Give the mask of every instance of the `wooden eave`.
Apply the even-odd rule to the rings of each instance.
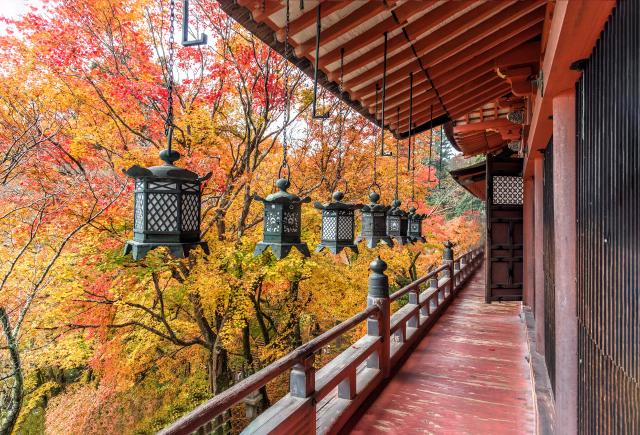
[[[304,10],[298,0],[290,0],[290,42],[292,49],[287,58],[311,78],[314,72],[316,32],[316,8],[321,2],[320,70],[318,76],[319,84],[340,98],[355,110],[379,126],[383,123],[381,119],[381,100],[375,105],[376,86],[382,86],[384,32],[388,36],[387,78],[384,125],[400,138],[408,136],[409,98],[409,75],[413,73],[414,85],[413,124],[412,133],[418,133],[459,118],[488,102],[509,94],[512,86],[495,71],[508,65],[511,53],[521,53],[530,42],[541,40],[548,0],[501,1],[374,0],[370,1],[322,0],[304,0]],[[217,0],[222,10],[272,48],[282,54],[284,50],[285,0]],[[341,52],[344,48],[344,93],[339,90]]]
[[[450,174],[455,181],[472,194],[483,201],[486,201],[486,162],[484,161],[465,167],[449,171]]]

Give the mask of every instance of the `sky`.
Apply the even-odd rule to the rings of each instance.
[[[37,0],[0,0],[0,16],[8,18],[14,18],[27,11],[29,5],[34,5],[38,3]],[[5,26],[0,22],[0,35],[4,34]]]

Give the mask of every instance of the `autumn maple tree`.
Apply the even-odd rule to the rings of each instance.
[[[335,256],[323,253],[305,259],[296,253],[279,262],[270,254],[253,258],[253,249],[261,235],[262,207],[252,199],[255,192],[264,197],[271,192],[280,164],[285,101],[292,100],[289,120],[292,191],[325,203],[336,189],[344,190],[348,201],[364,202],[371,182],[373,149],[380,139],[380,130],[327,94],[321,99],[331,118],[322,122],[310,119],[311,88],[308,78],[291,65],[286,87],[283,74],[287,64],[279,55],[229,19],[212,1],[197,3],[192,15],[193,32],[208,31],[210,45],[197,47],[176,47],[175,147],[183,155],[177,164],[200,174],[214,172],[203,191],[202,230],[212,254],[195,253],[187,259],[172,259],[165,250],[155,250],[138,263],[122,255],[122,245],[131,236],[132,185],[121,172],[124,167],[156,165],[163,144],[167,112],[168,2],[156,0],[48,0],[18,19],[5,21],[6,34],[0,38],[0,190],[0,416],[2,433],[17,429],[62,433],[153,432],[217,393],[360,310],[365,305],[367,266],[376,254],[385,257],[394,286],[402,286],[440,261],[441,241],[451,238],[461,252],[479,241],[479,227],[473,211],[450,209],[462,191],[426,160],[428,132],[416,137],[416,184],[402,162],[398,192],[406,205],[412,194],[420,212],[430,215],[424,227],[428,243],[402,248],[379,248]],[[395,160],[378,157],[377,168],[384,202],[394,198]],[[303,207],[303,238],[312,250],[319,241],[320,217],[317,209]],[[261,391],[264,407],[284,392],[282,386],[271,385]],[[442,177],[444,191],[434,191]],[[397,144],[401,156],[406,140]],[[395,139],[387,139],[394,152]]]

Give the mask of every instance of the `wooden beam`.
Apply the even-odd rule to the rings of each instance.
[[[520,128],[521,126],[512,122],[505,118],[498,118],[500,119],[486,120],[482,122],[475,123],[465,124],[454,126],[454,134],[473,132],[480,130],[484,130],[491,129],[495,130],[507,128]]]
[[[496,32],[470,46],[453,56],[435,66],[431,65],[429,71],[433,80],[440,75],[446,74],[477,56],[480,53],[485,53],[502,44],[506,45],[513,42],[514,38],[518,38],[516,46],[535,36],[539,35],[540,29],[540,24],[543,18],[542,10],[535,11],[526,16],[521,18],[501,29],[496,29]],[[414,68],[407,66],[397,70],[387,76],[387,86],[392,86],[397,83],[405,81],[410,72],[414,72],[414,75],[420,72]],[[375,92],[375,82],[360,89],[353,91],[350,90],[350,94],[355,98],[360,99]],[[423,60],[427,63],[429,59],[427,55]],[[524,41],[520,38],[527,37]]]
[[[405,28],[407,32],[412,31],[416,38],[434,28],[443,21],[449,18],[454,14],[469,6],[469,2],[455,2],[449,3],[445,2]],[[344,69],[345,76],[351,74],[364,66],[373,62],[377,62],[380,72],[384,53],[382,42],[382,34],[377,35],[380,44],[345,64]],[[388,52],[392,52],[408,44],[404,34],[401,33],[388,39]]]
[[[452,58],[448,63],[456,66],[450,70],[446,70],[439,65],[430,71],[433,82],[438,90],[450,83],[458,81],[463,77],[475,71],[481,70],[485,71],[492,70],[495,66],[492,56],[501,56],[514,50],[526,41],[534,37],[537,31],[536,29],[528,29],[521,34],[516,35],[497,45],[486,46],[471,59],[465,62],[459,63]],[[398,95],[408,95],[408,84],[406,81],[387,88],[387,96],[391,98]],[[424,74],[416,74],[414,77],[414,85],[418,85],[427,80]],[[362,104],[368,107],[373,107],[374,98],[368,96],[361,99]],[[464,54],[460,55],[464,58]],[[467,49],[472,53],[472,50]]]
[[[455,50],[460,51],[472,43],[496,31],[496,23],[490,19],[493,15],[509,6],[510,2],[494,2],[476,10],[475,9],[451,21],[426,38],[416,41],[417,37],[407,32],[413,44],[418,56],[424,56],[423,63],[427,58],[429,66],[440,62],[436,56],[442,56],[448,53],[455,54]],[[346,81],[347,87],[357,87],[364,83],[368,83],[372,80],[378,80],[383,71],[383,65],[378,65]],[[407,53],[403,51],[388,58],[389,71],[400,66],[416,62],[412,52]],[[483,29],[484,33],[477,31],[477,29]],[[509,7],[505,12],[513,10]],[[476,27],[480,22],[484,25]],[[416,68],[420,68],[418,63]],[[529,3],[520,3],[524,5]]]
[[[463,102],[461,102],[457,105],[450,107],[450,113],[452,118],[456,118],[462,116],[469,111],[488,102],[504,95],[510,91],[510,87],[505,83],[502,87],[498,86],[482,94],[479,94],[477,98]]]
[[[447,101],[450,99],[455,99],[457,96],[467,94],[481,89],[498,77],[493,70],[485,71],[480,70],[475,74],[464,75],[459,81],[454,81],[449,83],[445,86],[438,88],[440,96]],[[421,92],[416,99],[414,89],[414,108],[420,105],[439,104],[439,100],[434,92]],[[389,100],[386,103],[392,113],[398,106],[402,106],[399,113],[402,117],[408,114],[409,109],[409,103],[408,96],[403,96],[401,103],[391,104]]]
[[[361,34],[350,40],[345,44],[330,51],[320,58],[319,65],[324,67],[340,60],[340,52],[341,48],[345,48],[345,57],[369,45],[379,41],[379,36],[385,32],[391,32],[406,25],[407,23],[406,18],[437,2],[434,0],[428,0],[423,2],[411,1],[403,3],[392,11],[398,18],[398,22],[393,15],[373,26]],[[339,71],[337,70],[329,73],[330,78],[335,81],[339,79]]]
[[[290,22],[289,31],[290,38],[293,38],[298,33],[302,31],[316,22],[316,8],[314,7],[296,19]],[[321,8],[321,19],[351,4],[349,1],[325,1],[326,5]],[[281,28],[276,31],[276,36],[279,42],[284,42],[284,29]]]
[[[521,65],[539,63],[540,61],[540,41],[534,41],[522,45],[517,48],[495,58],[495,67],[499,69],[517,65]]]
[[[255,3],[259,3],[259,5],[253,7],[251,14],[253,19],[257,22],[263,22],[267,19],[272,15],[277,12],[281,9],[283,9],[283,5],[281,0],[267,0],[264,5],[264,8],[262,2],[252,2]],[[241,2],[238,3],[242,4]]]
[[[478,93],[470,93],[465,96],[457,98],[451,105],[447,107],[450,117],[454,119],[492,100],[509,92],[509,85],[504,82],[496,82],[489,87]],[[427,108],[420,111],[417,116],[414,111],[414,117],[416,124],[429,122],[429,109]],[[434,118],[438,115],[440,111],[434,108]],[[400,126],[407,121],[401,118]]]
[[[528,153],[525,159],[525,175],[530,176],[533,171],[533,159],[529,156],[535,156],[539,149],[545,148],[552,133],[552,100],[555,95],[566,90],[574,87],[580,73],[570,69],[571,64],[578,60],[588,58],[615,4],[614,0],[603,0],[589,3],[575,2],[557,2],[555,6],[542,66],[544,81],[544,89],[543,96],[536,96],[533,106],[533,111],[528,138]]]
[[[320,37],[321,44],[328,44],[337,38],[343,35],[346,29],[352,29],[360,25],[378,14],[395,6],[395,0],[389,0],[385,2],[378,1],[365,3],[363,6],[357,9],[330,27],[323,27]],[[296,55],[301,56],[307,56],[315,49],[316,39],[315,35],[302,43],[296,48]]]
[[[495,79],[488,82],[479,90],[477,89],[473,89],[468,92],[447,100],[447,108],[451,107],[454,108],[467,101],[472,100],[476,100],[483,97],[485,94],[493,95],[493,91],[499,88],[509,88],[508,84],[495,75]],[[413,115],[417,122],[424,121],[428,121],[428,118],[430,110],[428,106],[424,105],[421,108],[416,110],[415,105],[414,108]],[[434,104],[434,117],[437,113],[436,107]],[[405,119],[405,116],[401,116],[401,120]],[[486,99],[485,102],[492,99]]]

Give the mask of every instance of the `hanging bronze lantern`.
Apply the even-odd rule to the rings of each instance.
[[[386,215],[386,231],[388,236],[399,244],[403,245],[407,244],[409,240],[407,237],[408,220],[407,213],[400,208],[401,200],[395,199],[392,204]]]
[[[201,195],[202,182],[210,178],[211,172],[202,177],[191,171],[177,167],[173,164],[180,158],[180,154],[172,149],[173,123],[173,100],[174,78],[173,70],[174,58],[174,34],[170,31],[167,65],[168,76],[167,89],[167,114],[165,125],[167,148],[160,153],[160,159],[164,161],[163,165],[145,168],[135,165],[124,173],[135,180],[134,201],[134,237],[125,244],[124,255],[131,252],[135,260],[143,258],[150,250],[163,246],[168,248],[173,256],[180,258],[187,257],[191,249],[201,246],[208,255],[208,244],[201,240],[200,227]],[[175,22],[175,0],[170,0],[170,26],[172,30]],[[191,45],[198,45],[206,43],[206,39]]]
[[[361,209],[361,232],[354,243],[358,244],[362,241],[366,240],[368,248],[373,249],[380,241],[391,247],[393,246],[393,240],[387,235],[386,220],[386,213],[390,207],[378,204],[380,197],[378,193],[372,191],[369,194],[370,204],[364,205]]]
[[[354,243],[355,231],[355,216],[354,211],[363,208],[362,204],[352,204],[341,202],[344,197],[343,192],[337,191],[332,194],[333,201],[324,205],[318,202],[313,203],[315,208],[322,210],[322,223],[321,240],[316,249],[316,252],[320,252],[325,248],[329,249],[333,254],[337,254],[345,248],[350,248],[353,252],[358,253],[357,245]]]
[[[263,240],[256,245],[254,256],[259,255],[270,247],[276,258],[281,259],[288,255],[293,246],[305,256],[309,258],[310,254],[306,243],[301,242],[301,203],[311,202],[309,197],[301,198],[286,191],[291,186],[287,179],[282,178],[275,181],[279,191],[263,198],[255,194],[253,198],[264,203]]]
[[[425,238],[422,234],[422,220],[427,216],[425,215],[416,213],[416,207],[411,207],[408,214],[407,239],[414,243],[419,242],[426,242]]]
[[[200,227],[201,189],[202,182],[210,178],[211,172],[202,177],[191,171],[177,167],[173,164],[179,157],[179,153],[168,150],[160,152],[160,157],[165,163],[159,166],[145,168],[135,165],[124,173],[135,180],[134,201],[134,238],[126,243],[124,254],[132,253],[135,260],[143,258],[150,250],[163,246],[168,248],[173,256],[180,258],[187,257],[190,250],[200,246],[208,253],[207,243],[201,240]]]

